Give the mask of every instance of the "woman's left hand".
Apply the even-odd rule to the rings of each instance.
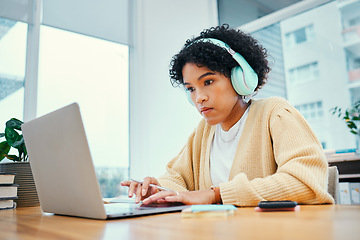
[[[204,190],[200,191],[179,192],[171,191],[161,191],[143,200],[143,204],[148,204],[156,202],[157,203],[178,202],[179,202],[183,203],[187,205],[206,204],[211,204],[215,203],[215,195],[213,190]]]

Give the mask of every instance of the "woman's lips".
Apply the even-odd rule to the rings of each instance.
[[[205,107],[201,108],[201,112],[204,116],[205,115],[209,113],[214,109],[212,108]]]

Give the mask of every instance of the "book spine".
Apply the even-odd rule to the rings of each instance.
[[[16,209],[14,208],[16,208],[16,204],[14,201],[14,205],[12,207],[4,208],[0,208],[0,210]]]
[[[13,184],[14,182],[14,181],[16,174],[8,173],[4,173],[0,172],[0,184]]]
[[[17,184],[0,184],[0,187],[19,187],[19,185]]]
[[[19,185],[17,184],[0,184],[0,198],[10,198],[17,197],[17,193]]]
[[[350,197],[350,193],[349,182],[341,182],[339,183],[340,195],[340,204],[350,204],[351,202]]]
[[[349,185],[350,194],[351,198],[351,204],[356,204],[356,205],[360,204],[360,182],[350,182]]]
[[[18,196],[13,196],[15,197],[0,197],[0,201],[5,200],[14,200],[18,198]]]

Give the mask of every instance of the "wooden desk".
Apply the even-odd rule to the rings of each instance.
[[[42,213],[39,207],[19,208],[15,210],[0,210],[0,239],[152,239],[157,240],[176,239],[187,240],[216,239],[220,240],[237,239],[301,239],[337,239],[341,240],[360,239],[360,206],[352,205],[322,205],[320,206],[301,206],[300,212],[255,212],[253,208],[239,208],[234,215],[226,218],[182,219],[180,213],[173,213],[134,218],[113,220],[95,220],[46,214]]]

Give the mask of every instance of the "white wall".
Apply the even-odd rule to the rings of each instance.
[[[171,86],[168,73],[171,57],[179,51],[187,38],[198,35],[204,29],[218,24],[216,0],[184,0],[180,1],[156,0],[149,1],[145,0],[136,0],[133,7],[134,15],[132,30],[133,40],[130,50],[130,176],[134,178],[142,178],[146,176],[158,176],[165,172],[166,165],[182,148],[191,132],[195,129],[201,117],[193,107],[188,103],[182,90]]]

